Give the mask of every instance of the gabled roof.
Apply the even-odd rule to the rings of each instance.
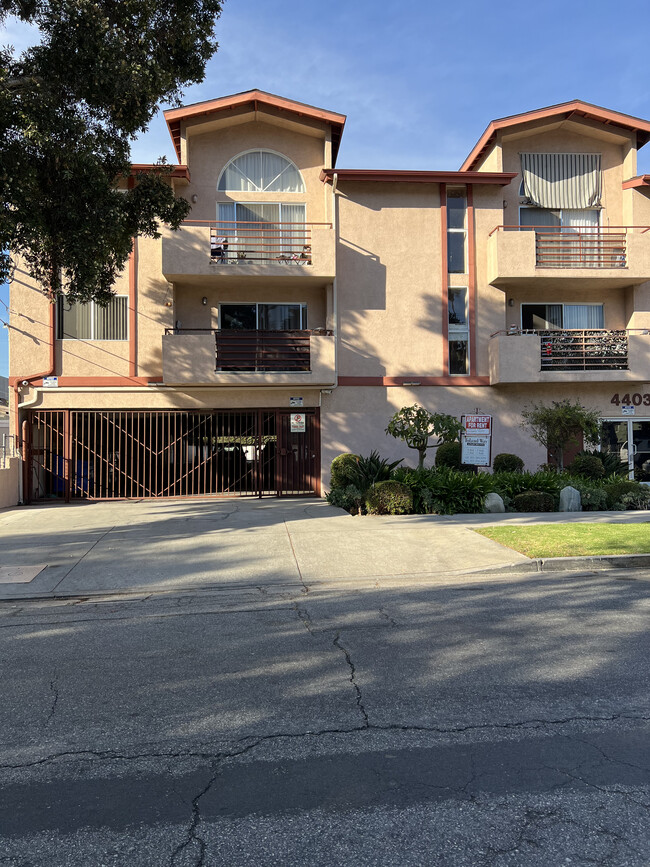
[[[474,169],[495,141],[498,131],[539,120],[551,119],[566,120],[576,117],[592,120],[636,132],[637,136],[637,147],[641,147],[650,140],[650,122],[648,121],[578,100],[567,102],[495,120],[491,122],[461,167],[461,171]]]
[[[249,106],[255,111],[265,106],[300,117],[321,121],[332,126],[332,160],[335,165],[346,116],[272,94],[257,89],[164,111],[164,114],[179,162],[181,158],[180,141],[180,125],[183,120],[232,111],[239,108]]]

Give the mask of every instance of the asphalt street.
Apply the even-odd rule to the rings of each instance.
[[[122,595],[10,600],[0,603],[0,742],[0,864],[10,867],[62,867],[66,865],[176,865],[442,865],[452,867],[591,865],[646,867],[650,862],[650,727],[649,654],[650,572],[629,569],[599,573],[430,576],[390,583],[279,583],[261,574],[247,585]]]

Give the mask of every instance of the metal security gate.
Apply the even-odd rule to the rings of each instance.
[[[253,496],[320,495],[320,438],[319,409],[300,410],[305,429],[292,432],[291,413],[284,409],[237,411],[220,410],[206,411],[32,411],[28,425],[27,464],[29,500],[60,499],[125,499],[217,496]]]

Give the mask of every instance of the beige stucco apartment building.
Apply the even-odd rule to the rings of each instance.
[[[345,117],[257,90],[165,112],[178,159],[171,183],[193,205],[189,220],[176,232],[163,229],[160,239],[138,238],[109,309],[51,304],[19,265],[11,287],[10,378],[13,425],[25,444],[24,499],[91,497],[98,498],[322,493],[333,456],[347,451],[413,459],[404,445],[383,433],[390,417],[398,408],[416,403],[437,412],[492,415],[492,453],[515,452],[533,469],[548,457],[519,426],[524,405],[569,397],[602,412],[604,446],[629,460],[630,474],[650,478],[650,410],[650,176],[637,176],[636,151],[650,139],[650,122],[576,100],[492,122],[458,171],[377,171],[336,167]]]

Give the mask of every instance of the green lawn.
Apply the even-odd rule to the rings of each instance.
[[[585,523],[583,524],[556,524],[529,526],[488,527],[477,532],[521,553],[533,558],[650,553],[650,523],[630,524],[607,524]]]

